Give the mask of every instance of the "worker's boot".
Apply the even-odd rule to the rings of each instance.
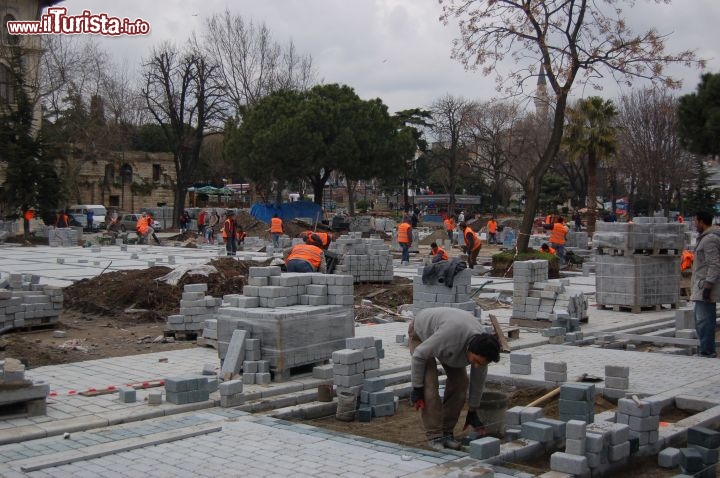
[[[453,436],[452,435],[448,435],[442,438],[442,443],[445,448],[453,450],[460,450],[462,445],[459,441],[455,440]]]

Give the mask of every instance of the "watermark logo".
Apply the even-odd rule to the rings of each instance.
[[[7,30],[10,35],[66,34],[97,34],[107,36],[134,35],[147,35],[150,31],[150,24],[142,19],[131,20],[127,18],[121,18],[110,16],[104,13],[94,14],[85,9],[80,15],[67,15],[66,7],[50,7],[39,21],[7,21]]]

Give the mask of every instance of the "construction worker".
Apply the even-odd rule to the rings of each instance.
[[[69,227],[69,223],[70,221],[69,216],[65,211],[61,210],[59,210],[56,214],[54,226],[57,228],[65,228]]]
[[[411,380],[413,389],[410,396],[411,404],[421,412],[422,423],[430,446],[438,451],[444,448],[459,449],[461,444],[453,438],[453,431],[465,404],[469,389],[468,409],[464,429],[471,427],[476,433],[485,434],[484,426],[476,411],[480,404],[489,362],[499,362],[500,346],[494,335],[486,333],[479,320],[473,314],[454,308],[439,307],[421,310],[410,323],[408,328],[409,348],[411,355]],[[440,361],[446,376],[444,398],[440,398],[436,359]],[[472,366],[469,381],[466,370],[468,364]]]
[[[680,214],[678,214],[677,218],[677,222],[682,224],[683,222],[684,224],[684,219],[682,215]]]
[[[235,222],[237,230],[236,234],[236,238],[238,249],[239,249],[244,246],[244,241],[247,236],[246,232],[243,230],[242,226],[238,223],[236,218]]]
[[[274,214],[273,218],[271,218],[271,226],[269,230],[272,236],[273,245],[275,248],[279,248],[279,239],[283,232],[283,221],[279,218],[278,214]]]
[[[463,232],[463,236],[465,243],[465,251],[468,255],[468,265],[471,270],[477,263],[477,258],[481,248],[481,243],[480,239],[473,230],[473,229],[464,222],[460,223],[460,227]]]
[[[439,247],[436,242],[432,242],[430,246],[431,250],[430,254],[433,258],[431,263],[436,263],[442,261],[446,261],[450,259],[447,253],[443,248]]]
[[[556,254],[556,250],[548,245],[547,243],[543,243],[540,248],[543,253],[554,254]]]
[[[683,250],[681,256],[681,272],[692,268],[693,262],[695,257],[693,252],[687,250]]]
[[[227,210],[225,213],[225,220],[222,227],[222,234],[223,240],[226,246],[226,256],[235,256],[237,249],[237,228],[235,220],[235,213],[231,210]]]
[[[456,225],[452,215],[447,215],[443,222],[446,231],[448,236],[448,238],[451,242],[452,245],[453,241],[453,236]]]
[[[30,231],[30,222],[34,219],[35,215],[35,211],[30,208],[26,208],[23,215],[23,219],[24,239],[27,240],[29,239]]]
[[[207,214],[205,210],[201,210],[197,218],[198,231],[198,237],[200,237],[204,242],[204,232],[207,215]]]
[[[302,273],[317,272],[326,273],[327,269],[325,258],[322,249],[314,245],[308,244],[299,244],[292,247],[285,261],[287,272],[298,272]]]
[[[544,228],[547,230],[551,230],[553,228],[554,222],[552,213],[545,216],[544,224]]]
[[[487,223],[488,239],[488,244],[497,244],[497,236],[498,224],[494,215]]]
[[[149,226],[147,218],[147,213],[143,212],[136,222],[136,232],[138,236],[139,242],[141,244],[146,243],[147,239]]]
[[[331,234],[323,232],[311,231],[306,231],[300,234],[304,242],[319,247],[323,250],[327,250],[332,240]]]
[[[564,223],[564,217],[560,216],[554,224],[549,239],[552,247],[556,249],[556,253],[560,260],[561,265],[565,265],[565,247],[566,237],[569,230],[567,226]]]
[[[402,223],[398,225],[397,233],[397,237],[398,243],[401,248],[401,265],[409,265],[409,249],[412,243],[412,228],[408,218],[405,218]]]
[[[154,224],[154,216],[152,212],[147,212],[146,220],[148,227],[148,236],[152,236],[157,245],[161,245],[161,242],[155,233]]]

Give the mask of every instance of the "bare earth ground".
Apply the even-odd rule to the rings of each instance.
[[[240,293],[245,282],[248,268],[256,263],[220,258],[211,262],[219,271],[209,276],[185,276],[176,287],[155,280],[171,270],[162,266],[144,270],[106,273],[92,279],[82,280],[64,290],[64,309],[57,325],[50,329],[21,331],[0,336],[0,358],[11,357],[21,359],[31,368],[39,366],[196,347],[195,341],[163,341],[165,317],[178,312],[183,286],[189,283],[208,283],[208,294],[219,297],[229,293]],[[426,443],[417,413],[404,400],[395,416],[374,419],[368,423],[336,421],[334,417],[314,420],[311,424],[344,432],[423,448]],[[361,322],[404,320],[395,314],[399,305],[412,302],[412,281],[396,277],[392,283],[355,285],[356,321]],[[656,456],[637,463],[626,473],[619,473],[614,476],[631,478],[668,477],[677,474],[657,467]],[[508,406],[525,405],[546,392],[541,389],[504,389],[510,398]],[[537,475],[549,469],[549,455],[530,463],[505,465]],[[545,405],[545,416],[557,417],[557,400]],[[600,398],[596,401],[596,412],[613,409],[614,405]],[[661,418],[671,422],[686,417],[684,412],[677,411]],[[66,338],[53,338],[53,330],[65,330]],[[261,231],[262,225],[247,223],[247,229]],[[361,307],[360,302],[368,296],[374,305]],[[481,306],[497,308],[500,303],[484,304],[479,300]],[[483,247],[483,254],[495,252],[493,248]],[[463,435],[458,428],[456,434]]]

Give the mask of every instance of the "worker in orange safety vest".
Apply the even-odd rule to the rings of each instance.
[[[471,227],[464,222],[460,223],[460,227],[463,231],[463,236],[465,243],[465,251],[468,255],[468,265],[471,270],[477,263],[477,258],[481,248],[481,243],[480,239]]]
[[[564,217],[560,216],[554,224],[549,238],[550,244],[556,251],[556,253],[560,260],[561,265],[565,265],[565,247],[566,237],[569,230],[567,226],[564,223]]]
[[[274,215],[271,219],[271,226],[269,230],[272,236],[273,244],[274,247],[277,248],[279,247],[279,239],[283,232],[283,221],[279,218],[278,214],[274,214]]]
[[[235,218],[235,213],[231,210],[227,210],[225,213],[226,218],[222,227],[222,236],[226,246],[226,256],[235,256],[237,249],[237,228]]]
[[[436,263],[442,261],[446,261],[450,259],[447,253],[443,248],[439,247],[436,242],[432,242],[430,246],[431,250],[430,254],[433,258],[431,263]]]
[[[488,244],[497,244],[497,238],[498,224],[494,215],[487,223],[488,239]]]
[[[452,215],[448,215],[444,220],[444,226],[448,236],[448,238],[451,242],[451,245],[453,242],[453,234],[456,227],[456,225],[454,219]]]
[[[397,237],[398,243],[401,248],[401,265],[409,265],[409,249],[412,243],[412,228],[409,218],[405,218],[402,223],[398,225],[397,233]]]
[[[319,272],[326,273],[327,269],[324,255],[322,249],[314,245],[308,244],[299,244],[293,246],[285,262],[286,266],[288,272],[297,272],[302,273]]]

